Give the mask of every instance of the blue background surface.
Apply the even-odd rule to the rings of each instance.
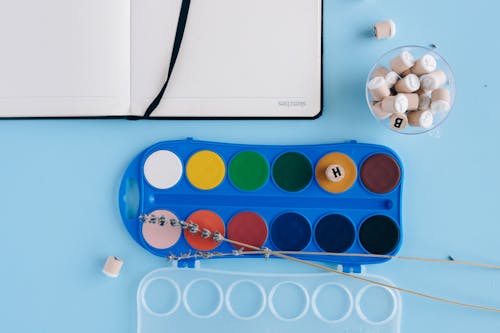
[[[325,0],[324,27],[324,114],[319,119],[306,121],[140,121],[112,120],[46,120],[0,121],[0,193],[1,221],[0,331],[8,332],[135,332],[135,291],[140,280],[147,272],[165,265],[164,260],[152,256],[132,241],[121,222],[117,206],[117,188],[126,166],[139,151],[158,141],[193,137],[204,140],[262,144],[299,144],[340,142],[349,139],[386,145],[398,152],[405,166],[406,180],[403,198],[403,216],[405,237],[400,254],[440,258],[452,255],[458,260],[500,263],[500,220],[498,214],[500,179],[499,171],[500,113],[498,109],[499,46],[496,25],[500,4],[494,1],[480,0],[472,1]],[[449,118],[434,135],[404,136],[390,132],[372,119],[364,100],[364,78],[377,58],[391,48],[407,44],[428,45],[434,43],[453,68],[457,82],[457,101]],[[463,301],[500,307],[500,276],[498,271],[442,265],[392,261],[386,264],[368,267],[369,272],[385,276],[401,286]],[[500,315],[457,307],[403,295],[402,332],[499,332]],[[391,17],[398,26],[398,35],[392,40],[378,41],[368,36],[373,23]],[[99,273],[107,255],[119,255],[126,261],[121,276],[114,281]],[[207,266],[236,268],[237,262],[212,262]]]

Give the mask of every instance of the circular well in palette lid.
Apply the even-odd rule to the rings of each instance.
[[[160,189],[168,189],[176,185],[182,177],[183,171],[183,166],[181,161],[175,153],[167,150],[158,150],[149,155],[145,161],[143,169],[144,173],[144,176],[149,184],[154,187]]]
[[[368,190],[378,194],[382,194],[389,193],[397,187],[401,178],[401,170],[399,164],[393,157],[386,154],[374,154],[366,159],[361,166],[360,175],[363,184]]]

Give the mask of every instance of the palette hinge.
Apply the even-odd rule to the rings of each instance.
[[[362,266],[358,265],[349,265],[343,264],[342,267],[342,271],[345,273],[352,273],[359,274],[363,273],[364,270]]]
[[[194,258],[188,258],[184,259],[179,259],[177,262],[177,267],[182,268],[195,268],[200,265],[199,264],[198,260],[197,260]]]

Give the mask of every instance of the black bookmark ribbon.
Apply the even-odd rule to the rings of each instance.
[[[167,87],[173,71],[180,49],[187,21],[191,0],[182,0],[182,1],[177,28],[171,58],[168,72],[167,77],[164,84],[159,93],[149,106],[145,112],[144,117],[149,117],[153,111],[157,108],[161,101]]]

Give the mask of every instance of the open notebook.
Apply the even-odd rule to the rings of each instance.
[[[2,43],[0,59],[0,117],[142,117],[165,83],[179,26],[179,21],[183,0],[0,0],[0,39]],[[150,116],[154,118],[195,117],[315,117],[321,112],[322,18],[322,0],[191,0],[177,59],[163,97]]]

